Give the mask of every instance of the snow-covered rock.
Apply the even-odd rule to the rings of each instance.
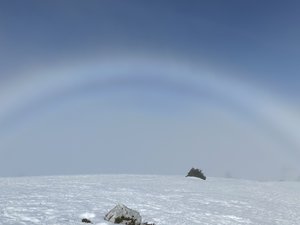
[[[136,211],[129,208],[122,204],[119,204],[116,206],[106,214],[104,219],[113,223],[123,224],[132,225],[140,225],[142,221],[142,219],[139,213],[139,212]]]

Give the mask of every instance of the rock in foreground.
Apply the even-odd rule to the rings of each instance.
[[[142,219],[139,213],[139,212],[136,211],[129,208],[122,204],[119,204],[116,206],[105,215],[104,219],[110,222],[117,224],[136,225],[141,225],[142,221]]]
[[[84,223],[92,223],[91,220],[87,219],[88,218],[83,218],[82,221]]]

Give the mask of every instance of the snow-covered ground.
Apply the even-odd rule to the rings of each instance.
[[[248,224],[265,225],[300,225],[300,182],[261,182],[231,179],[209,178],[206,182],[196,178],[188,178],[177,176],[148,176],[126,175],[98,175],[96,176],[65,176],[18,178],[0,178],[0,224],[7,225],[33,224],[50,225],[69,225],[80,224],[83,217],[89,218],[96,224],[103,225],[110,224],[103,220],[104,215],[118,203],[122,203],[135,210],[139,211],[144,221],[153,222],[158,225],[226,225]]]

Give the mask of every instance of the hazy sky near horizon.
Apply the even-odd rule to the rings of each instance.
[[[185,174],[191,166],[202,168],[207,176],[223,176],[230,173],[233,177],[257,179],[276,179],[295,178],[300,175],[299,161],[300,157],[300,75],[300,3],[296,1],[71,1],[7,1],[0,1],[0,176],[110,173]]]

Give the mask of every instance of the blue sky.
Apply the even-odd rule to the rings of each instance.
[[[300,2],[294,1],[83,1],[0,1],[0,74],[2,110],[0,116],[1,152],[1,176],[89,173],[153,173],[182,174],[191,166],[202,167],[210,176],[222,176],[228,172],[237,177],[261,179],[280,179],[286,176],[297,176],[300,172],[295,160],[300,154],[298,136],[299,112],[300,26]],[[97,157],[111,158],[119,155],[130,163],[119,162],[112,169],[108,162],[97,165]],[[84,165],[80,163],[85,156],[93,165]],[[251,169],[253,163],[257,163],[256,172]],[[256,175],[260,169],[266,171],[260,176]]]
[[[1,55],[2,68],[15,69],[14,63],[25,66],[29,64],[43,63],[63,57],[84,53],[89,54],[94,51],[117,49],[158,49],[163,52],[176,52],[187,57],[202,57],[226,67],[238,67],[250,73],[248,76],[277,87],[283,79],[290,87],[298,76],[299,67],[298,63],[299,59],[299,1],[242,1],[216,1],[210,2],[200,1],[191,1],[187,3],[180,1],[153,1],[149,2],[143,1],[117,2],[105,1],[92,1],[88,3],[81,1],[48,1],[44,2],[32,1],[21,2],[13,1],[1,1],[1,46],[4,50]]]

